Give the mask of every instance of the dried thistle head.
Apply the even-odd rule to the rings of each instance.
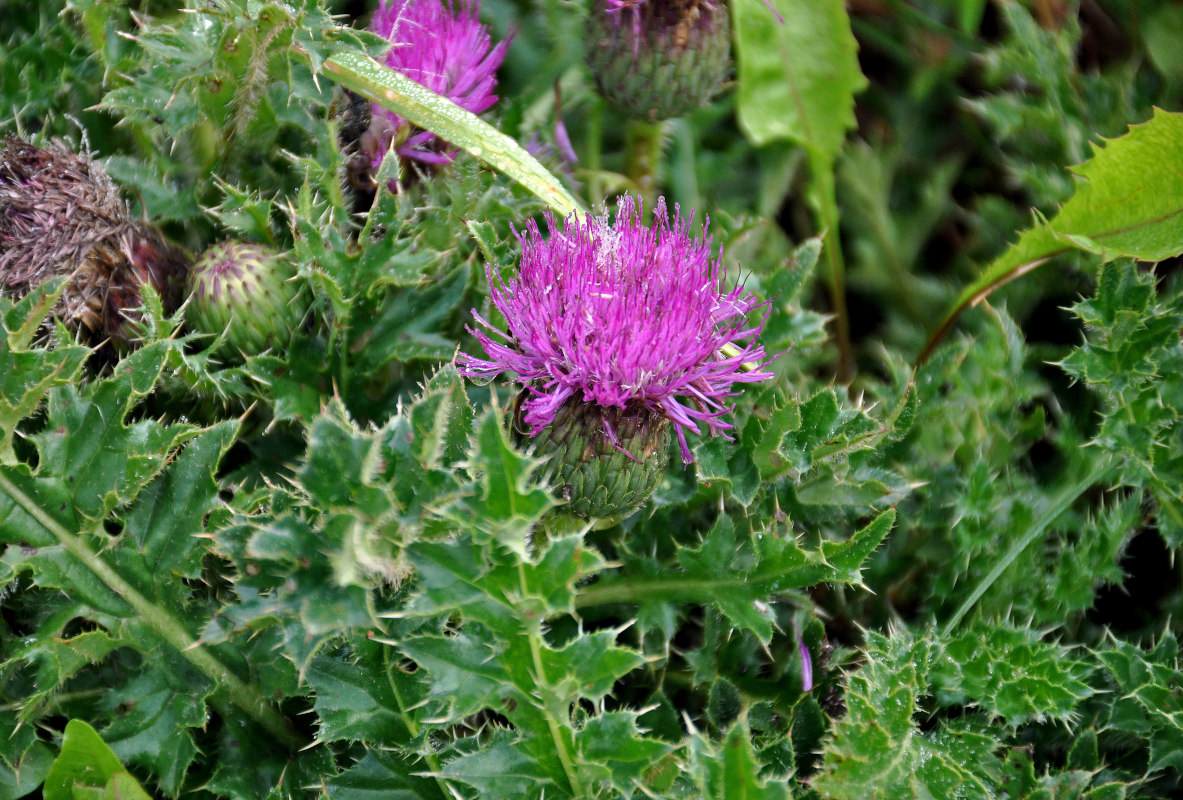
[[[188,260],[180,250],[167,244],[155,228],[132,218],[113,181],[98,162],[55,141],[43,149],[11,136],[0,153],[0,291],[18,298],[53,277],[70,277],[56,313],[72,328],[85,331],[90,337],[109,340],[121,349],[131,344],[130,314],[142,304],[141,286],[148,283],[158,292],[168,313],[179,307]]]

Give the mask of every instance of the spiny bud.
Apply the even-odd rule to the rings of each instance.
[[[70,276],[56,313],[69,327],[112,342],[120,350],[133,344],[135,309],[142,306],[141,286],[151,285],[160,296],[167,314],[179,307],[188,260],[180,250],[168,244],[153,226],[133,219],[112,180],[98,163],[55,142],[42,149],[16,138],[8,138],[0,155],[0,290],[19,297],[53,277]]]
[[[256,355],[268,349],[285,345],[303,317],[306,303],[294,278],[295,270],[285,258],[268,247],[256,244],[228,240],[208,248],[192,267],[189,280],[190,298],[186,311],[186,320],[193,331],[222,335],[226,346],[245,355]]]
[[[525,423],[521,419],[514,420],[520,443],[533,449],[536,456],[551,456],[548,465],[552,483],[567,503],[563,508],[568,513],[582,517],[611,518],[628,515],[641,506],[652,494],[665,472],[668,448],[672,438],[669,419],[640,404],[630,404],[624,408],[606,407],[573,399],[562,406],[551,423],[531,439],[525,432]]]
[[[654,122],[683,115],[706,104],[718,89],[730,70],[730,35],[729,12],[723,0],[596,0],[589,19],[587,60],[601,95],[630,118]]]

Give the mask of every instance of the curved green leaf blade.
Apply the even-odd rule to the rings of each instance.
[[[571,195],[554,176],[515,141],[461,107],[369,57],[353,52],[340,52],[326,60],[323,69],[331,78],[352,91],[399,114],[418,126],[461,148],[517,181],[550,205],[561,217],[584,210],[580,202]]]
[[[1001,286],[1033,270],[1054,257],[1075,248],[1099,255],[1106,261],[1123,256],[1154,262],[1183,254],[1183,113],[1170,113],[1157,108],[1151,121],[1130,127],[1128,134],[1094,146],[1095,156],[1089,161],[1071,169],[1079,178],[1075,192],[1050,222],[1040,219],[962,292],[918,359],[924,361],[966,308],[975,305]]]

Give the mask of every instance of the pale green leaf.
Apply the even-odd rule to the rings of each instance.
[[[829,163],[840,153],[846,132],[855,126],[853,96],[868,84],[859,68],[856,46],[843,0],[774,0],[773,4],[784,19],[783,25],[775,21],[763,0],[738,0],[733,4],[739,65],[738,88],[738,110],[740,125],[748,139],[758,147],[777,140],[790,140],[802,145]]]

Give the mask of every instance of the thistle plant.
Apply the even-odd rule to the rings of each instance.
[[[760,382],[772,378],[764,348],[755,341],[763,323],[749,324],[747,314],[762,304],[740,285],[726,291],[721,252],[712,254],[710,238],[691,232],[692,217],[684,218],[676,207],[672,221],[664,200],[658,202],[652,226],[642,221],[642,207],[631,197],[623,198],[614,217],[569,218],[560,226],[552,215],[547,217],[548,237],[532,221],[517,235],[523,249],[518,274],[507,281],[488,270],[492,304],[507,321],[504,332],[473,310],[478,326],[473,332],[488,356],[484,360],[462,353],[456,360],[463,375],[483,379],[509,372],[522,387],[517,417],[541,453],[554,454],[561,490],[574,514],[611,517],[633,509],[647,498],[664,472],[665,444],[671,427],[685,464],[694,461],[686,433],[726,436],[733,426],[727,419],[736,384]]]
[[[168,244],[152,225],[133,219],[116,186],[101,165],[88,156],[72,152],[59,141],[42,148],[10,136],[0,154],[0,290],[19,298],[54,277],[70,278],[55,312],[68,326],[95,339],[109,341],[124,350],[135,340],[134,324],[143,301],[142,287],[148,285],[160,296],[168,313],[180,304],[188,261],[181,250]]]
[[[443,96],[379,63],[395,44],[332,13],[373,3],[179,0],[184,12],[152,16],[164,3],[9,3],[0,26],[0,128],[82,138],[104,159],[14,143],[0,179],[0,669],[0,798],[534,800],[891,800],[895,798],[1150,800],[1183,797],[1183,337],[1183,125],[1179,3],[865,3],[819,0],[765,0],[614,0],[595,11],[626,34],[658,11],[727,9],[737,63],[734,98],[651,131],[670,139],[668,205],[637,201],[625,175],[630,139],[580,84],[589,0],[486,0],[491,19],[517,26],[511,49],[476,38],[459,63],[489,66],[467,94]],[[386,108],[384,177],[399,159],[433,174],[410,191],[378,193],[361,219],[340,184],[348,163],[336,135],[363,136]],[[561,115],[583,160],[572,184],[532,159],[521,143]],[[476,2],[386,2],[409,52],[413,17],[476,21]],[[148,220],[201,257],[186,313],[175,311],[173,251]],[[505,56],[497,93],[513,103],[500,128],[466,110],[465,97],[491,96],[491,61]],[[140,307],[128,347],[104,349],[104,369],[87,369],[110,325]],[[335,83],[353,90],[348,127],[327,122]],[[849,347],[835,346],[844,286],[852,286]],[[631,195],[611,211],[579,215],[604,200],[597,188]]]

